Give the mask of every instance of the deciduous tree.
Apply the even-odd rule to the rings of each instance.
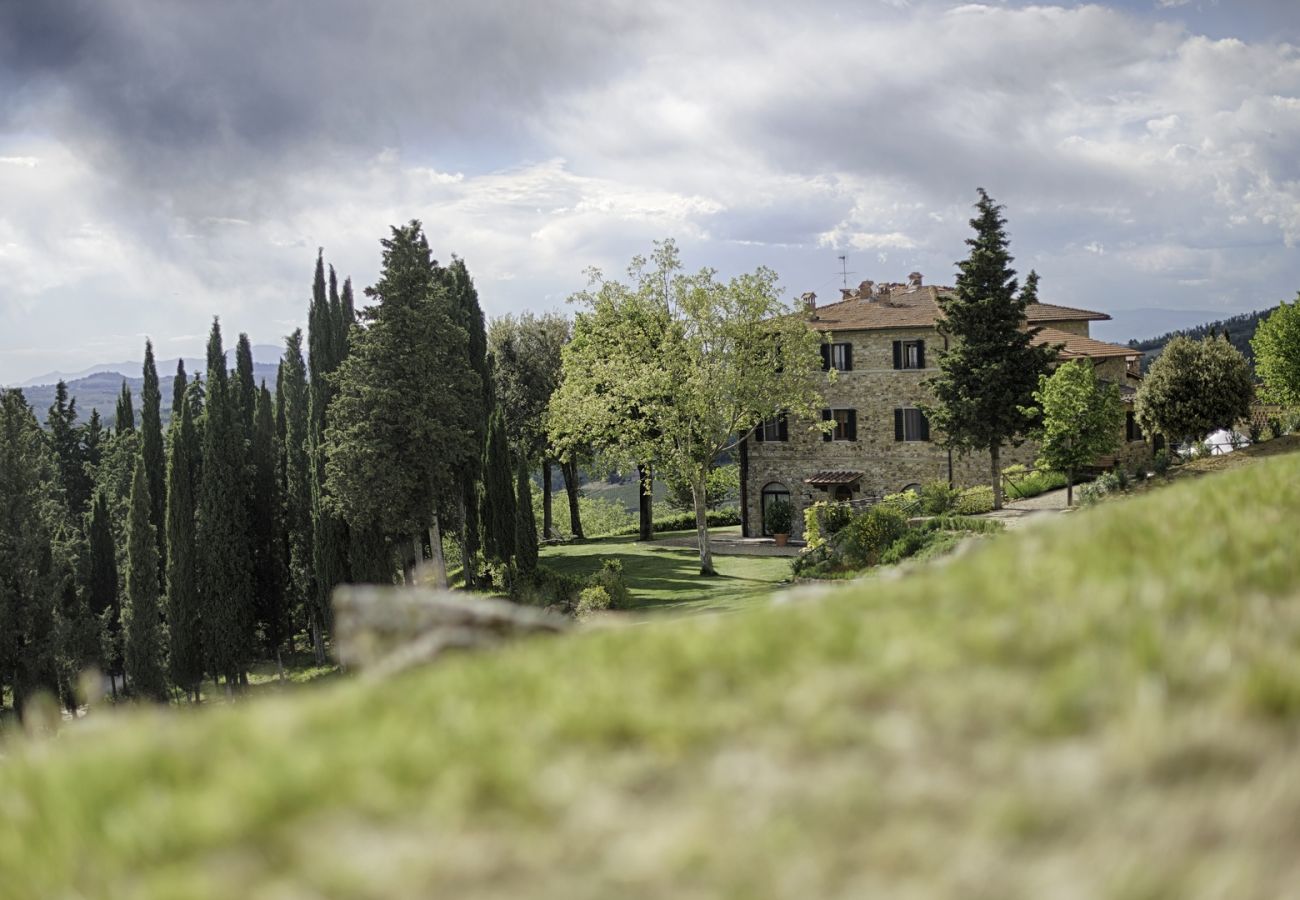
[[[1170,341],[1151,366],[1139,387],[1135,401],[1135,416],[1144,431],[1161,434],[1174,441],[1200,441],[1216,430],[1233,428],[1237,422],[1248,415],[1254,394],[1254,380],[1244,356],[1222,337],[1212,337],[1199,341],[1178,337]]]
[[[1291,407],[1300,407],[1300,293],[1292,303],[1284,302],[1259,324],[1251,344],[1255,357],[1255,370],[1263,382],[1265,398],[1272,402]]]
[[[1037,464],[1064,473],[1067,479],[1067,505],[1072,504],[1072,490],[1078,470],[1118,448],[1125,413],[1117,385],[1099,382],[1092,362],[1086,360],[1074,360],[1061,365],[1050,375],[1040,375],[1038,388],[1033,395],[1036,406],[1031,412],[1035,423],[1030,435],[1039,443]]]

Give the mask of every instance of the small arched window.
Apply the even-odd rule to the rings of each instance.
[[[771,504],[778,501],[791,502],[791,496],[785,485],[778,482],[772,482],[763,487],[761,494],[762,530],[763,535],[768,536],[772,534],[767,524],[768,517],[767,513]]]

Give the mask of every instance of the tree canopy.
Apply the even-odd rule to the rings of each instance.
[[[1067,504],[1072,503],[1072,490],[1077,471],[1103,455],[1113,452],[1118,444],[1124,420],[1124,412],[1117,385],[1099,382],[1092,362],[1086,360],[1074,360],[1061,365],[1050,375],[1040,376],[1038,389],[1032,394],[1037,407],[1032,412],[1037,422],[1031,434],[1039,444],[1037,464],[1064,473],[1067,478]]]
[[[1255,356],[1256,371],[1263,383],[1265,400],[1289,406],[1300,406],[1300,293],[1292,303],[1284,302],[1259,324],[1251,343]]]
[[[1238,421],[1248,415],[1254,395],[1254,381],[1247,362],[1240,352],[1222,338],[1209,338],[1198,341],[1180,337],[1170,341],[1140,384],[1135,402],[1135,413],[1140,426],[1148,432],[1159,433],[1174,441],[1200,441],[1216,430],[1233,428]]]

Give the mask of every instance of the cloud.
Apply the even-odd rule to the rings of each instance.
[[[573,0],[550,4],[369,4],[354,0],[268,6],[247,0],[204,6],[148,0],[68,3],[0,5],[0,257],[8,275],[0,309],[0,382],[31,374],[11,361],[22,346],[64,346],[74,355],[99,334],[193,334],[215,313],[266,343],[303,317],[316,247],[361,285],[376,276],[379,240],[391,224],[420,217],[439,256],[465,256],[491,313],[559,305],[591,263],[615,272],[655,237],[678,236],[688,263],[730,270],[770,264],[796,293],[838,283],[839,253],[865,278],[897,279],[913,268],[950,282],[978,185],[1005,203],[1018,265],[1038,268],[1048,298],[1103,307],[1237,304],[1252,308],[1290,295],[1300,271],[1290,246],[1300,240],[1300,50],[1277,39],[1206,35],[1160,11],[1089,5],[813,2],[800,7],[760,0],[739,13],[731,4]],[[1282,22],[1289,7],[1258,13]],[[97,359],[51,360],[43,369]]]

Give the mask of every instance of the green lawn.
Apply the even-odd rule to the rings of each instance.
[[[657,536],[660,540],[643,544],[631,537],[607,538],[585,543],[546,547],[541,553],[541,561],[547,566],[566,574],[584,576],[596,572],[604,559],[615,559],[622,563],[635,606],[639,609],[668,609],[685,612],[716,611],[744,608],[765,600],[780,584],[790,579],[790,559],[782,557],[714,556],[717,577],[704,578],[699,575],[699,558],[697,550],[664,545],[663,538],[693,536],[693,532],[668,532]],[[711,529],[712,534],[738,534],[738,527]]]
[[[1133,900],[1294,897],[1300,871],[1300,675],[1300,455],[1293,454],[1182,482],[994,537],[952,560],[895,578],[871,578],[785,605],[758,604],[731,616],[666,617],[634,628],[601,628],[451,659],[384,683],[350,678],[201,712],[94,713],[52,741],[10,740],[0,752],[0,897],[210,898],[687,898],[1095,898]]]

